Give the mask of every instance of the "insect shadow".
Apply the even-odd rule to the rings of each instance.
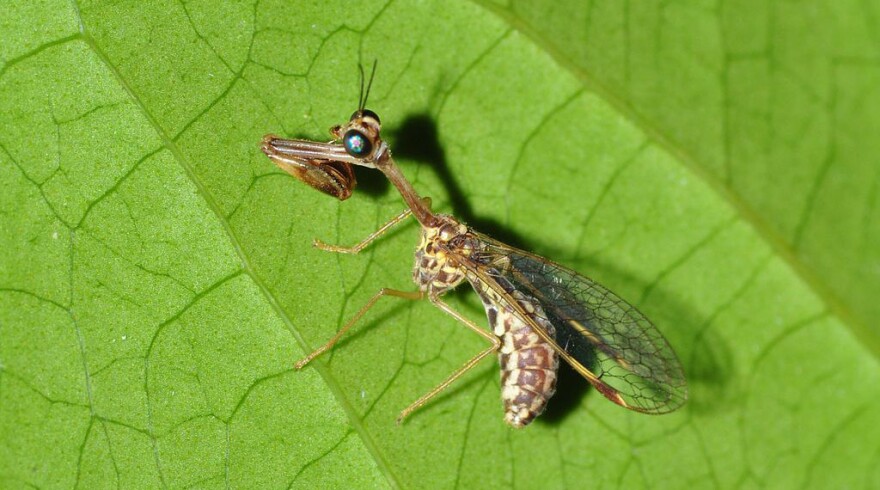
[[[443,148],[439,140],[436,123],[432,117],[424,112],[407,116],[399,127],[390,131],[393,137],[394,156],[427,164],[442,182],[447,193],[452,210],[451,214],[459,218],[477,230],[514,247],[523,248],[527,242],[514,232],[497,221],[474,215],[470,203],[450,170]]]
[[[352,166],[358,183],[357,190],[354,192],[365,194],[373,198],[381,197],[388,194],[391,187],[390,182],[380,172],[359,166]]]

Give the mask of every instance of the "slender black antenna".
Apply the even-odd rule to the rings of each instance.
[[[366,92],[364,92],[363,100],[361,102],[359,108],[362,112],[365,109],[367,101],[371,88],[375,74],[377,66],[377,58],[373,64],[369,81],[367,85]],[[363,78],[364,74],[363,67],[359,64],[361,71],[361,89],[363,93]]]
[[[360,73],[360,90],[358,104],[358,109],[362,111],[365,103],[364,99],[364,95],[365,73],[362,65],[359,61],[358,66]]]

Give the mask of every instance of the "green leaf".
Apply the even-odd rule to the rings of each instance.
[[[876,291],[880,289],[880,170],[875,160],[880,111],[878,2],[693,2],[494,3],[206,2],[46,2],[0,6],[0,388],[0,487],[53,487],[552,488],[575,487],[878,487],[880,380]],[[279,171],[257,149],[265,132],[321,139],[355,109],[359,64],[380,63],[370,102],[405,173],[438,210],[455,214],[494,236],[540,253],[593,277],[639,306],[663,331],[686,367],[692,398],[679,412],[654,418],[618,408],[567,374],[546,415],[521,432],[503,425],[496,363],[485,361],[399,427],[397,413],[479,351],[486,343],[428,304],[382,300],[337,348],[297,374],[291,364],[327,339],[382,286],[410,290],[415,223],[389,234],[357,257],[313,250],[311,238],[352,245],[404,208],[400,199],[376,174],[358,173],[362,185],[346,203],[319,194]],[[485,321],[474,295],[463,287],[449,302],[482,325]]]

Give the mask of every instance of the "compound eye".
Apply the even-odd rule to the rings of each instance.
[[[359,158],[363,158],[371,154],[373,148],[371,142],[364,134],[359,131],[351,128],[343,137],[343,144],[346,151],[348,153],[352,156]]]

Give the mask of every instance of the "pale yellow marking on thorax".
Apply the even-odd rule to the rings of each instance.
[[[447,251],[455,247],[451,243],[455,238],[459,240],[468,233],[467,227],[450,216],[442,215],[436,215],[441,222],[438,226],[427,227],[423,226],[419,245],[416,251],[413,279],[421,291],[436,294],[442,294],[460,284],[465,278],[465,273],[461,266],[452,259]],[[455,249],[456,253],[463,256],[468,252],[463,249]]]

